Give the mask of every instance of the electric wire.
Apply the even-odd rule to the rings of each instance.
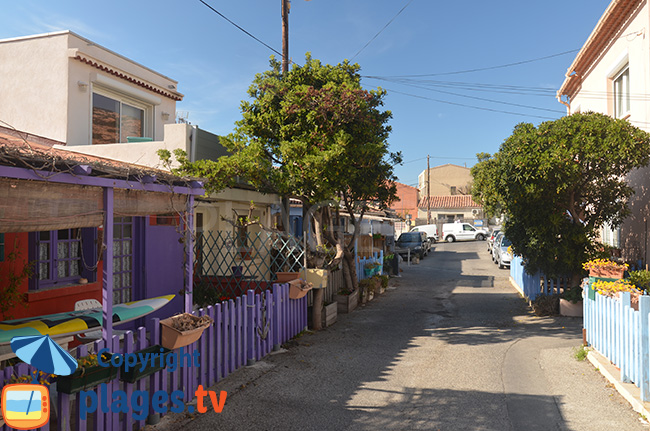
[[[382,88],[390,92],[420,99],[434,101],[440,103],[456,106],[463,107],[491,112],[508,114],[513,115],[535,118],[547,120],[554,120],[558,117],[549,117],[531,114],[527,114],[518,112],[507,111],[490,108],[482,107],[454,102],[417,95],[412,94],[386,88]]]
[[[240,30],[253,39],[266,47],[275,53],[283,57],[282,53],[275,49],[270,46],[237,24],[235,23],[213,7],[207,3],[203,0],[198,0],[203,4],[215,13]]]
[[[559,53],[541,57],[516,62],[493,66],[478,68],[462,70],[447,72],[424,74],[398,75],[393,75],[390,77],[400,78],[407,77],[416,77],[439,76],[455,75],[460,74],[472,73],[481,71],[492,70],[511,67],[544,60],[569,54],[580,51],[580,49],[574,49],[572,50],[566,51]]]
[[[412,2],[414,0],[410,0],[385,26],[358,51],[350,60],[352,61],[356,57],[368,46],[394,21]]]

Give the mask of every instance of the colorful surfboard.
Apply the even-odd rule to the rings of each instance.
[[[94,308],[85,310],[73,311],[41,316],[18,319],[0,322],[0,345],[9,344],[12,338],[16,336],[37,335],[48,335],[53,338],[87,332],[91,330],[101,329],[103,320],[102,316],[103,312],[102,308]],[[119,325],[142,317],[162,307],[171,301],[175,295],[167,295],[148,299],[113,305],[113,325]]]

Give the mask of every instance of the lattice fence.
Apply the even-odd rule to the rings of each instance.
[[[266,232],[250,233],[236,233],[221,231],[204,231],[197,234],[195,254],[195,286],[201,283],[215,288],[223,298],[232,298],[243,294],[250,289],[260,292],[271,287],[271,283],[275,281],[277,272],[297,272],[303,269],[304,251],[302,243],[294,236],[283,237],[278,234]]]

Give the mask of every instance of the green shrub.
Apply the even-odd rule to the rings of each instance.
[[[638,270],[636,271],[631,271],[630,270],[628,280],[639,289],[646,291],[650,291],[650,271],[646,270]]]

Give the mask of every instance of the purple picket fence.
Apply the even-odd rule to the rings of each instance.
[[[56,424],[53,419],[39,430],[82,431],[90,429],[98,431],[111,430],[130,431],[144,427],[146,417],[135,418],[145,409],[152,415],[154,393],[161,391],[170,394],[175,391],[182,391],[182,401],[186,406],[194,397],[200,384],[205,390],[241,367],[262,359],[274,349],[298,334],[307,327],[307,296],[297,300],[289,299],[289,284],[274,284],[272,290],[259,294],[251,290],[245,295],[197,311],[198,316],[208,315],[215,323],[207,329],[199,340],[183,349],[184,353],[198,352],[199,366],[180,366],[181,362],[187,365],[180,356],[180,349],[175,350],[179,363],[173,373],[164,369],[133,383],[129,383],[116,379],[91,389],[97,397],[97,410],[81,419],[81,402],[88,401],[77,394],[65,394],[51,390],[52,402],[56,409]],[[150,319],[146,328],[140,327],[134,332],[126,331],[121,342],[119,336],[114,336],[109,349],[111,353],[133,353],[161,343],[159,319]],[[24,376],[35,370],[22,362],[14,367],[6,367],[0,375],[0,389],[10,382],[11,376]],[[117,390],[124,391],[129,407],[126,412],[103,411],[102,405],[110,407],[113,395]],[[134,411],[131,401],[135,391],[147,392],[148,404],[145,408],[143,397],[136,397],[136,401],[143,406]],[[174,405],[173,400],[168,398],[167,402],[156,400],[156,405],[165,407],[168,413]],[[103,340],[94,342],[92,351],[97,352],[106,346]],[[79,346],[76,354],[78,358],[87,355],[87,346]],[[12,429],[5,425],[0,428],[5,431]]]

